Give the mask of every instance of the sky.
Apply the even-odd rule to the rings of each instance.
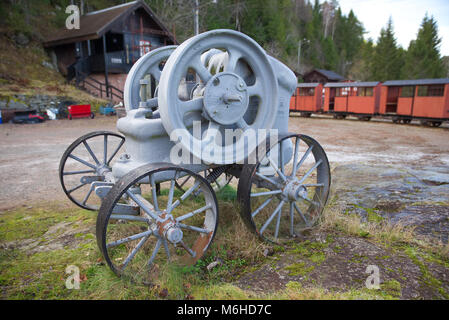
[[[366,32],[365,39],[371,38],[376,41],[380,34],[381,28],[385,27],[390,16],[392,17],[394,30],[398,44],[407,50],[410,40],[416,39],[418,30],[426,12],[437,21],[439,36],[442,40],[440,47],[440,52],[442,56],[449,56],[449,0],[337,0],[344,14],[348,14],[351,9],[353,10],[358,19],[362,22]]]

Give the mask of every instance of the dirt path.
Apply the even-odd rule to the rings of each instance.
[[[4,124],[0,125],[0,198],[0,210],[21,206],[32,206],[39,202],[58,200],[68,201],[61,189],[58,178],[58,167],[61,156],[70,143],[80,136],[91,131],[102,130],[116,131],[116,117],[99,116],[93,120],[86,119],[50,121],[36,125],[24,125]],[[337,120],[326,118],[303,118],[291,116],[289,131],[303,133],[312,136],[324,146],[333,168],[342,163],[369,163],[402,164],[427,168],[436,166],[448,169],[449,165],[449,128],[427,128],[416,125],[395,125],[389,122],[379,121],[363,122],[355,120]]]

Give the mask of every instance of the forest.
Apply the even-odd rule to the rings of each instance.
[[[292,0],[198,0],[200,32],[218,28],[228,28],[238,30],[252,37],[272,55],[278,58],[299,74],[303,74],[314,68],[333,70],[349,79],[362,81],[369,80],[383,81],[395,79],[439,78],[448,76],[449,57],[442,57],[439,48],[442,40],[438,32],[438,25],[434,17],[424,14],[419,30],[406,49],[399,46],[395,37],[395,28],[402,28],[391,18],[387,21],[376,39],[366,38],[363,22],[359,20],[352,10],[347,14],[343,13],[337,0],[324,1]],[[56,29],[63,26],[67,15],[64,8],[71,3],[80,6],[82,12],[88,12],[127,2],[122,0],[5,0],[0,5],[0,27],[2,32],[16,33],[21,32],[38,41]],[[194,16],[195,0],[144,0],[175,35],[179,43],[194,35]]]

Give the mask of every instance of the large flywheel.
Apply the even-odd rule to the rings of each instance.
[[[232,30],[213,30],[194,37],[186,41],[175,50],[167,61],[160,79],[158,97],[159,109],[163,125],[169,135],[179,141],[185,149],[203,162],[218,164],[229,164],[243,161],[256,147],[255,141],[247,142],[252,137],[244,137],[249,129],[253,129],[252,133],[257,134],[257,129],[271,129],[275,120],[278,106],[278,91],[277,80],[272,66],[266,53],[255,41],[243,34]],[[185,99],[178,94],[180,86],[190,82],[199,83],[190,99]],[[225,139],[225,129],[241,129],[234,139]],[[201,126],[200,135],[195,134],[195,124],[191,119],[197,119]],[[236,152],[244,148],[246,152]]]
[[[139,59],[133,66],[127,76],[124,89],[124,104],[127,111],[141,107],[153,108],[157,107],[157,97],[152,97],[151,88],[152,80],[155,87],[160,80],[163,65],[177,46],[166,46],[151,51]]]

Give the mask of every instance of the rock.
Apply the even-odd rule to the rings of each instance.
[[[8,105],[8,107],[12,109],[23,110],[28,110],[29,108],[29,106],[21,102],[17,101],[11,100]]]
[[[18,45],[20,46],[24,46],[28,45],[30,41],[27,36],[23,33],[22,34],[21,32],[16,35],[12,37],[13,41]]]
[[[54,64],[52,64],[49,62],[44,60],[43,62],[42,60],[42,66],[47,68],[50,69],[54,70],[55,69],[53,65]]]
[[[207,266],[207,270],[210,271],[218,265],[222,264],[221,263],[220,261],[215,261],[211,263]]]

